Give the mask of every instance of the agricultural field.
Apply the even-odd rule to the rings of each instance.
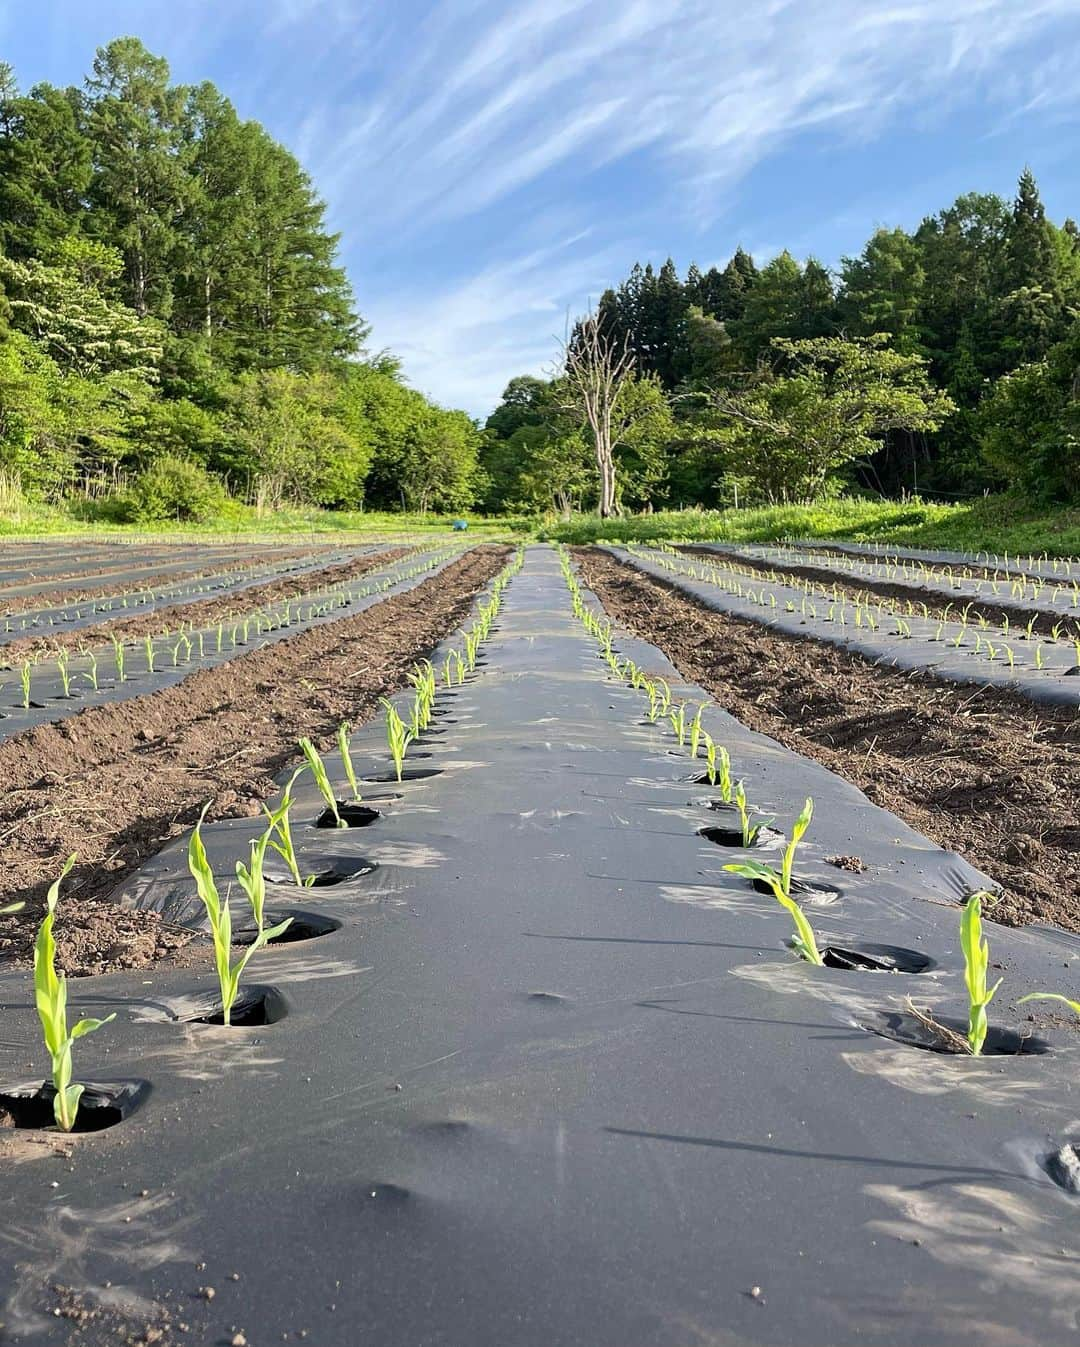
[[[629,1343],[1054,1344],[1072,1340],[1080,1315],[1075,1229],[1080,1173],[1076,1087],[1080,935],[1077,561],[804,542],[563,546],[408,534],[362,540],[6,544],[0,551],[0,763],[5,866],[0,884],[0,1241],[0,1341],[49,1344],[490,1343],[624,1347]]]

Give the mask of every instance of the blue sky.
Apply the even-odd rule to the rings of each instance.
[[[546,368],[567,321],[636,260],[722,263],[739,242],[762,261],[784,246],[834,265],[879,226],[912,225],[965,190],[995,190],[1010,196],[1022,165],[1032,165],[1052,219],[1080,213],[1080,161],[1073,150],[1080,111],[1080,0],[680,0],[437,0],[0,0],[0,54],[14,65],[21,84],[79,82],[98,44],[131,32],[170,61],[176,82],[212,81],[302,158],[325,198],[375,348],[392,348],[415,385],[442,402],[485,415],[512,374]]]

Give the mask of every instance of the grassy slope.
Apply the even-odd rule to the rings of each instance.
[[[839,499],[810,506],[779,506],[715,512],[696,511],[664,512],[602,522],[594,516],[577,516],[570,522],[546,526],[523,517],[469,518],[472,536],[524,534],[537,527],[540,536],[571,542],[677,539],[767,541],[790,536],[885,541],[918,547],[1080,556],[1080,509],[1033,510],[1000,496],[963,506]],[[15,514],[0,513],[0,536],[38,536],[65,534],[127,538],[153,536],[213,538],[298,536],[318,534],[372,536],[446,532],[452,516],[285,510],[261,516],[252,509],[234,505],[229,517],[195,526],[163,523],[141,526],[90,524],[66,511],[26,505]]]
[[[674,539],[766,541],[789,537],[811,537],[858,541],[887,541],[917,547],[1062,555],[1080,555],[1080,509],[1030,510],[1007,498],[997,497],[962,505],[840,500],[809,506],[778,506],[717,512],[683,511],[605,521],[586,516],[551,528],[546,535],[567,542]]]
[[[492,519],[470,516],[366,513],[292,508],[259,514],[256,509],[232,503],[228,516],[199,524],[159,521],[138,525],[111,524],[80,518],[78,512],[35,504],[23,504],[14,512],[0,512],[0,538],[68,535],[122,539],[161,537],[178,540],[188,537],[208,540],[261,537],[280,538],[322,534],[372,536],[449,532],[453,519],[460,517],[469,519],[469,533],[486,537],[494,531],[500,535],[531,530],[533,520],[507,517]]]

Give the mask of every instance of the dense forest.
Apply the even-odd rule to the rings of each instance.
[[[32,499],[53,500],[72,493],[101,498],[97,511],[123,520],[220,514],[229,494],[272,508],[285,501],[354,508],[458,509],[471,503],[477,490],[480,430],[464,412],[442,410],[403,383],[393,357],[365,354],[366,333],[313,184],[293,156],[210,84],[172,85],[168,65],[133,38],[121,38],[99,50],[83,86],[60,89],[42,83],[20,94],[12,69],[0,64],[0,476]]]
[[[967,194],[913,231],[877,229],[858,256],[843,259],[836,275],[812,257],[801,262],[786,251],[761,266],[740,247],[724,266],[680,275],[670,258],[658,269],[635,265],[626,279],[599,299],[593,320],[613,351],[630,353],[633,366],[615,404],[618,505],[637,508],[804,499],[851,485],[889,494],[920,491],[961,497],[1010,488],[1031,501],[1076,501],[1080,496],[1080,235],[1071,219],[1059,227],[1047,220],[1034,177],[1024,171],[1013,204],[993,194]],[[489,509],[512,503],[560,509],[597,502],[596,466],[581,401],[563,374],[553,380],[517,377],[488,421],[484,454]]]

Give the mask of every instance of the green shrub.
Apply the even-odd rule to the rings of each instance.
[[[155,461],[138,476],[130,489],[121,499],[119,510],[123,522],[139,523],[166,520],[201,522],[219,515],[226,504],[227,494],[223,485],[193,461],[166,456]]]

